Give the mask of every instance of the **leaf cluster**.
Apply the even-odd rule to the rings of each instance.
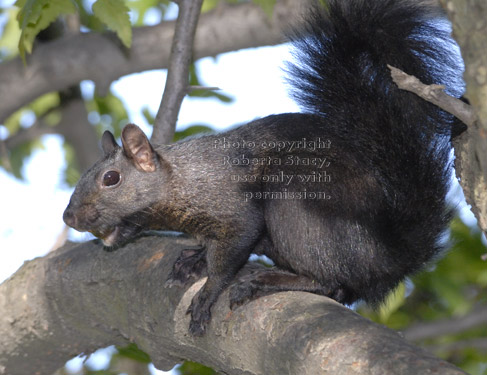
[[[446,320],[467,315],[479,306],[487,306],[487,270],[486,263],[483,258],[487,252],[486,246],[482,239],[482,235],[478,229],[469,227],[459,219],[455,219],[452,223],[450,230],[450,240],[452,245],[447,254],[427,271],[419,274],[406,283],[402,284],[395,292],[390,295],[385,304],[377,311],[372,311],[364,306],[359,308],[360,313],[375,321],[400,331],[421,322],[431,322]],[[481,347],[476,347],[474,343],[487,337],[487,326],[473,328],[456,334],[446,335],[442,334],[425,340],[422,344],[434,351],[438,355],[464,369],[472,374],[484,374],[487,367],[487,351]],[[464,343],[461,349],[452,343]],[[453,319],[451,324],[456,324]]]
[[[13,8],[0,8],[1,15],[4,15],[3,31],[0,37],[0,63],[19,55],[25,60],[37,45],[63,36],[67,32],[66,16],[77,17],[82,32],[105,32],[111,30],[116,34],[124,48],[129,48],[131,44],[132,27],[142,26],[155,20],[163,21],[170,11],[170,0],[97,0],[91,3],[80,0],[18,0]],[[61,127],[63,120],[63,109],[67,103],[58,92],[52,92],[41,97],[14,113],[0,126],[7,135],[7,148],[0,148],[0,165],[17,178],[23,179],[22,171],[25,162],[34,152],[42,147],[41,136],[45,134],[63,134]],[[106,94],[100,95],[95,87],[94,92],[83,90],[83,96],[78,99],[83,100],[86,108],[88,123],[95,128],[96,132],[100,137],[104,130],[111,130],[118,138],[124,125],[130,122],[129,112],[125,103],[110,90],[103,90]],[[80,175],[75,148],[70,144],[64,142],[66,168],[65,173],[65,181],[70,186],[74,185]],[[233,98],[218,92],[201,89],[190,92],[189,97],[212,98],[228,104]],[[211,127],[199,123],[176,133],[175,141],[198,133],[212,131]],[[203,86],[195,65],[191,66],[189,84],[193,86]],[[212,10],[222,0],[216,1],[205,0],[204,11]],[[146,107],[142,113],[149,124],[153,124],[154,116]],[[22,142],[8,142],[15,138],[22,138]],[[29,138],[21,135],[34,134]]]

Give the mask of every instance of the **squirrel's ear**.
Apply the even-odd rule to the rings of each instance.
[[[137,168],[146,172],[153,172],[157,168],[155,163],[156,157],[155,152],[146,136],[139,127],[133,124],[127,124],[122,131],[122,138],[123,150],[128,157],[133,160]]]
[[[102,145],[102,149],[105,155],[109,153],[115,149],[119,147],[113,135],[110,131],[105,131],[102,136],[102,140],[101,145]]]

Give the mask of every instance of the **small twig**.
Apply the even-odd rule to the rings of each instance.
[[[163,96],[160,107],[156,116],[151,141],[158,144],[165,144],[170,142],[173,138],[179,111],[183,98],[188,93],[189,79],[189,67],[192,56],[192,50],[195,32],[203,0],[178,0],[179,9],[179,13],[175,28],[166,83]]]
[[[471,106],[465,103],[460,100],[449,95],[444,92],[444,86],[440,85],[425,85],[416,77],[409,75],[398,69],[389,65],[388,65],[394,82],[396,83],[399,88],[412,92],[429,102],[434,104],[446,111],[452,114],[463,122],[468,126],[472,126],[477,119],[476,114]]]
[[[222,89],[218,87],[213,87],[201,86],[193,85],[188,87],[188,92],[194,91],[196,90],[200,90],[217,91]]]

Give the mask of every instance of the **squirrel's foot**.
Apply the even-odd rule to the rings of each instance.
[[[230,309],[232,310],[265,294],[265,288],[263,288],[263,284],[259,281],[259,275],[256,271],[250,274],[239,278],[237,283],[234,284],[230,289],[229,299],[230,301]]]
[[[321,295],[330,295],[330,289],[311,279],[305,276],[295,274],[285,271],[277,269],[270,270],[264,269],[252,273],[239,278],[239,281],[232,286],[230,292],[230,307],[232,310],[239,306],[244,304],[259,297],[282,291],[303,291]]]
[[[168,287],[186,285],[189,281],[193,281],[200,278],[206,271],[206,248],[193,248],[183,249],[180,255],[173,265],[173,268],[165,284]]]
[[[193,298],[191,303],[186,312],[186,314],[191,314],[191,318],[189,326],[189,333],[193,336],[203,336],[205,333],[208,325],[211,320],[211,314],[210,310],[211,304],[207,303],[208,299],[203,297],[200,290]]]

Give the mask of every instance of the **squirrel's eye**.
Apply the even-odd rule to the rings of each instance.
[[[103,181],[102,181],[104,186],[112,186],[117,184],[120,180],[120,173],[114,170],[106,172],[103,176]]]

